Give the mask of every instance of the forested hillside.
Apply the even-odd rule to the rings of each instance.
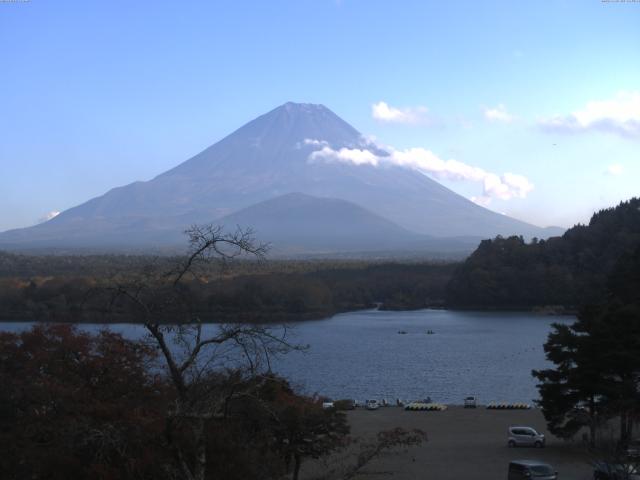
[[[238,262],[224,269],[217,263],[202,271],[198,278],[185,283],[193,308],[203,320],[210,322],[228,321],[273,322],[321,318],[343,311],[371,308],[377,304],[386,309],[412,309],[443,305],[445,287],[456,264],[448,263],[378,263],[330,261],[278,262]],[[113,321],[140,321],[133,312],[123,310],[100,313],[109,302],[101,295],[91,294],[122,283],[139,280],[149,286],[163,287],[163,272],[169,271],[177,259],[121,256],[57,257],[37,257],[0,254],[0,320]],[[162,321],[176,321],[169,316]]]
[[[607,277],[618,260],[624,255],[633,252],[640,243],[640,198],[634,198],[615,207],[599,211],[593,215],[588,225],[577,225],[570,229],[561,237],[553,237],[546,241],[534,239],[528,243],[521,237],[504,238],[499,236],[492,240],[484,240],[472,255],[456,269],[447,287],[446,297],[448,306],[463,308],[532,308],[546,306],[555,306],[570,310],[581,304],[597,302],[605,293]]]

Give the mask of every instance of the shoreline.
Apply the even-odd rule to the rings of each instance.
[[[212,325],[228,323],[241,323],[261,325],[274,325],[327,320],[341,314],[345,314],[371,311],[390,312],[415,312],[432,310],[441,311],[465,312],[500,313],[529,313],[549,317],[558,317],[577,316],[578,310],[547,307],[514,308],[484,307],[452,307],[439,305],[435,306],[425,306],[417,308],[384,308],[384,305],[373,305],[368,307],[321,312],[291,313],[276,313],[257,319],[246,313],[234,314],[224,314],[225,319],[211,320],[205,318],[199,323],[206,325]],[[55,318],[42,320],[36,320],[16,314],[5,314],[0,311],[0,323],[60,323],[106,325],[124,324],[141,325],[145,323],[123,319],[119,319],[111,321],[103,321],[99,319],[76,319],[68,320]],[[157,322],[166,325],[172,325],[178,322],[166,321]],[[278,317],[277,321],[272,317]]]

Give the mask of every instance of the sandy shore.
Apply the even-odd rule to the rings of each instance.
[[[389,478],[396,480],[432,479],[437,480],[461,480],[466,479],[489,480],[507,479],[507,469],[510,459],[534,459],[550,463],[559,473],[559,480],[586,480],[592,478],[592,471],[586,457],[577,444],[565,442],[549,434],[546,430],[543,416],[539,410],[488,410],[483,407],[469,409],[453,406],[442,412],[410,412],[397,407],[388,407],[373,411],[360,409],[349,412],[348,417],[352,430],[352,436],[370,438],[380,431],[397,427],[422,429],[428,436],[428,441],[421,446],[391,453],[371,462],[356,478],[360,479]],[[507,427],[514,424],[529,425],[541,431],[547,436],[547,447],[542,449],[530,448],[507,448]]]

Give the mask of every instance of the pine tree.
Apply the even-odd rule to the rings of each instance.
[[[634,422],[640,414],[640,365],[637,361],[640,357],[640,246],[631,254],[625,255],[620,259],[608,280],[609,294],[602,305],[582,307],[576,322],[570,326],[556,324],[544,347],[547,359],[554,364],[554,368],[531,372],[541,382],[538,386],[541,397],[540,404],[551,432],[561,437],[572,437],[583,427],[588,426],[590,430],[590,444],[595,446],[597,426],[610,417],[618,417],[620,421],[620,444],[625,446],[632,437]]]

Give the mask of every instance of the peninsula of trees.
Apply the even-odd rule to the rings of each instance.
[[[640,198],[634,198],[615,207],[599,211],[593,215],[588,225],[576,225],[560,237],[527,242],[521,237],[497,238],[483,241],[472,255],[456,269],[447,287],[446,304],[454,308],[506,309],[528,309],[551,306],[566,311],[576,311],[580,305],[595,302],[606,294],[606,280],[620,258],[633,252],[640,243]]]

